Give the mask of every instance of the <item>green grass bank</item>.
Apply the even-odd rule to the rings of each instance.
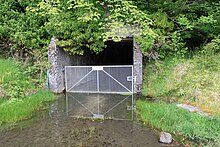
[[[39,110],[44,108],[45,105],[46,107],[46,102],[52,101],[56,99],[55,95],[54,95],[50,92],[42,89],[40,85],[36,85],[36,84],[32,78],[29,69],[32,67],[25,66],[20,63],[10,59],[0,59],[0,125],[7,123],[5,124],[15,123],[22,120],[27,119],[33,116],[34,113]]]
[[[162,131],[171,132],[169,133],[174,134],[178,136],[182,136],[185,137],[181,140],[189,139],[197,142],[201,145],[204,145],[208,143],[214,145],[220,145],[220,118],[214,117],[209,118],[209,117],[199,115],[195,113],[191,113],[186,110],[178,108],[173,104],[159,103],[143,101],[144,100],[139,100],[137,103],[138,112],[140,117],[143,122],[149,125]]]
[[[143,95],[149,97],[157,98],[158,99],[168,101],[175,101],[188,104],[194,105],[200,107],[203,111],[213,114],[211,115],[216,115],[220,116],[220,59],[220,53],[216,54],[208,55],[197,55],[190,59],[184,59],[176,60],[169,58],[159,62],[153,62],[146,65],[144,73]]]
[[[220,146],[220,74],[220,52],[215,54],[203,55],[196,55],[192,58],[188,59],[182,59],[168,58],[162,61],[152,61],[146,65],[144,71],[143,98],[142,100],[137,101],[137,109],[141,120],[147,124],[162,131],[166,131],[176,135],[202,143],[202,145],[216,146]],[[197,106],[203,111],[209,113],[211,117],[201,116],[195,113],[191,113],[186,110],[176,107],[177,102]],[[148,101],[147,99],[153,99],[156,101],[152,102]]]

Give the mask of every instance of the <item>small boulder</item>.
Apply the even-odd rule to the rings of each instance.
[[[191,112],[197,112],[197,114],[204,116],[209,116],[209,114],[205,112],[202,111],[199,107],[193,106],[186,104],[177,104],[177,107],[185,109]]]
[[[160,136],[159,142],[167,144],[171,144],[172,142],[172,135],[170,133],[162,132],[161,131]]]

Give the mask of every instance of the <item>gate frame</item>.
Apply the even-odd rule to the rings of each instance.
[[[73,93],[102,93],[117,94],[134,94],[134,85],[136,78],[136,76],[134,76],[134,66],[132,65],[106,65],[107,66],[103,65],[105,66],[100,65],[102,66],[65,66],[65,86],[66,92]],[[117,67],[115,68],[120,67],[130,67],[132,71],[131,72],[132,76],[131,74],[132,80],[131,79],[132,84],[131,91],[129,92],[130,91],[126,92],[103,92],[105,91],[101,92],[103,91],[100,92],[97,88],[97,91],[68,91],[67,86],[67,72],[66,74],[67,68],[71,68],[72,67],[79,68],[83,67],[87,67],[92,68],[91,72],[92,71],[93,71],[93,67],[94,68],[101,68],[108,67],[106,68]],[[99,79],[97,76],[97,87],[99,87]],[[121,85],[125,86],[122,83],[117,80],[115,81],[119,82]],[[97,71],[97,74],[96,74],[98,77],[98,71],[100,70],[94,70],[95,71]],[[108,75],[107,76],[111,78],[112,78],[112,77],[114,78],[113,76],[111,77]],[[102,71],[104,71],[103,68]],[[88,74],[90,72],[89,70]],[[116,79],[112,79],[114,80]]]

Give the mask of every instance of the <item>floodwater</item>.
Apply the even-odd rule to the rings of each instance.
[[[104,94],[96,93],[92,94],[84,93],[67,93],[66,96],[66,106],[65,104],[66,112],[67,116],[78,118],[80,117],[85,118],[98,118],[103,119],[122,120],[133,120],[134,118],[134,110],[135,108],[133,95],[129,95],[111,94]]]
[[[152,147],[165,146],[165,145],[158,143],[158,133],[146,127],[142,127],[135,119],[134,107],[134,100],[132,95],[121,95],[99,94],[66,94],[66,96],[60,96],[58,100],[50,105],[48,112],[40,114],[40,117],[36,117],[31,120],[20,123],[12,129],[5,129],[0,131],[0,146],[3,147],[43,147],[52,147],[56,146],[61,147],[77,146],[82,147],[106,147],[110,146],[121,147]]]

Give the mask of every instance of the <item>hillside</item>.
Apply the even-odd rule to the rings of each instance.
[[[163,61],[149,64],[146,65],[145,70],[143,93],[145,96],[150,97],[156,98],[167,101],[174,102],[176,101],[182,103],[187,103],[192,105],[199,106],[201,109],[214,115],[220,115],[220,84],[219,86],[220,80],[220,53],[209,56],[196,56],[190,59],[175,60],[171,59],[167,59]]]
[[[39,85],[35,85],[34,79],[30,75],[28,66],[24,66],[20,63],[11,59],[4,59],[0,58],[0,126],[3,124],[12,124],[19,121],[29,118],[34,115],[35,111],[44,108],[46,102],[55,100],[56,98],[53,94],[45,90],[41,90],[41,89]]]

